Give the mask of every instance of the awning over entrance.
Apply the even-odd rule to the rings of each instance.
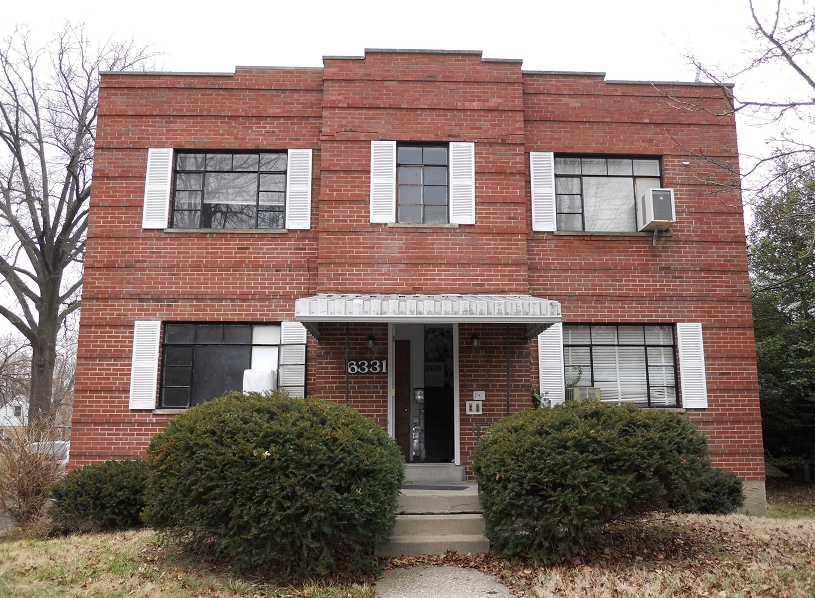
[[[479,322],[484,323],[527,324],[527,338],[533,338],[551,325],[561,321],[560,303],[527,295],[459,295],[447,294],[435,295],[326,294],[297,299],[295,306],[295,318],[306,326],[315,338],[319,338],[318,322],[378,322],[401,323],[456,323]]]

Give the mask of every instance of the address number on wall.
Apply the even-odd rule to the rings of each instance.
[[[346,370],[348,374],[372,374],[387,373],[387,360],[351,360],[347,361]]]

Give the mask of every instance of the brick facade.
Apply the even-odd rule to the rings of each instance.
[[[264,323],[294,320],[294,299],[322,293],[469,293],[531,295],[561,302],[564,323],[703,323],[709,408],[687,412],[709,438],[715,464],[754,482],[765,479],[743,216],[739,192],[723,169],[711,167],[714,161],[737,165],[735,121],[729,116],[715,116],[727,107],[721,89],[703,84],[658,84],[608,81],[596,74],[522,72],[520,61],[482,59],[480,53],[368,51],[364,58],[327,58],[322,69],[237,69],[234,75],[106,74],[102,77],[93,196],[91,202],[73,418],[72,467],[110,458],[137,457],[172,414],[128,409],[134,320]],[[313,150],[311,229],[268,232],[154,230],[142,229],[146,158],[148,147],[200,150]],[[662,159],[663,186],[675,189],[677,221],[657,242],[643,233],[602,234],[531,231],[529,151],[581,154],[650,156]],[[408,142],[475,142],[476,224],[444,227],[394,226],[369,222],[371,140]],[[526,341],[523,325],[459,324],[460,457],[466,465],[479,431],[506,414],[507,331],[510,339],[510,411],[527,408],[538,379],[537,344]],[[320,342],[308,336],[307,392],[332,401],[345,402],[345,325],[323,325]],[[349,404],[387,427],[387,384],[385,377],[354,377],[349,382]],[[387,323],[349,326],[349,344],[354,355],[387,358]],[[475,390],[486,390],[483,416],[464,415],[464,400]],[[369,333],[381,340],[372,351],[364,345]],[[477,332],[483,342],[476,350],[468,341]],[[682,101],[711,110],[681,110]]]

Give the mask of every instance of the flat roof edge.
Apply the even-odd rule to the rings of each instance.
[[[666,86],[683,86],[714,87],[718,88],[722,87],[733,88],[735,83],[727,83],[719,84],[710,82],[680,81],[659,81],[637,80],[606,80],[606,83],[613,84],[647,85],[657,86],[661,85]]]
[[[596,77],[606,77],[606,72],[593,72],[571,71],[541,71],[523,70],[522,75],[543,75],[566,76]]]
[[[233,72],[193,72],[171,71],[100,71],[100,75],[114,75],[137,76],[188,76],[211,77],[234,77],[235,73]]]

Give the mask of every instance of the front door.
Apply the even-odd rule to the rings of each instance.
[[[394,333],[394,435],[407,462],[412,463],[451,463],[455,461],[455,361],[454,334],[452,325],[444,326],[416,325],[396,325]]]

